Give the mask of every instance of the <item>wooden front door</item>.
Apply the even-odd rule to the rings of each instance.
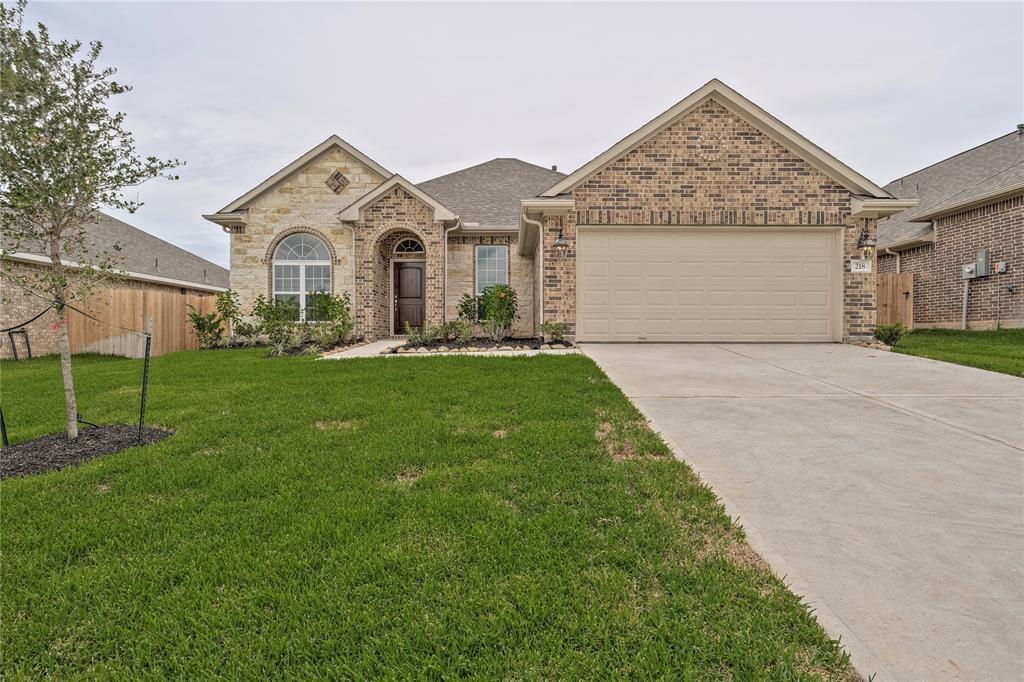
[[[403,333],[406,322],[413,327],[422,327],[425,321],[425,262],[409,262],[395,261],[394,266],[394,333]]]

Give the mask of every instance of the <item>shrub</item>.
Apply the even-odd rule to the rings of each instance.
[[[234,327],[234,336],[243,344],[250,347],[254,346],[258,344],[260,336],[263,332],[262,328],[259,323],[239,321]]]
[[[874,338],[883,343],[890,346],[895,346],[907,330],[899,322],[893,324],[879,325],[875,329],[874,334]]]
[[[271,346],[271,354],[279,356],[284,354],[289,350],[297,346],[302,342],[304,330],[298,321],[299,315],[298,305],[293,301],[269,301],[261,294],[254,303],[253,310],[253,316],[257,318],[263,331],[266,335]]]
[[[216,309],[218,313],[221,325],[225,327],[229,340],[236,334],[236,327],[241,320],[239,298],[237,293],[230,289],[225,291],[218,293],[216,299]]]
[[[457,307],[459,320],[465,321],[471,323],[476,323],[479,319],[479,303],[476,297],[469,293],[465,293],[460,299]]]
[[[328,293],[316,293],[310,295],[310,307],[309,314],[312,321],[308,325],[307,334],[310,341],[321,350],[333,348],[346,342],[350,339],[354,327],[349,296],[347,292],[339,296]]]
[[[437,339],[440,332],[440,328],[425,324],[419,328],[412,327],[407,321],[404,327],[406,338],[406,345],[411,346],[424,346],[434,342]]]
[[[224,331],[218,312],[202,313],[189,304],[188,319],[196,335],[200,348],[207,349],[217,347],[223,343]]]
[[[474,323],[464,320],[460,320],[449,323],[454,327],[454,341],[465,344],[471,342],[475,336]]]
[[[539,326],[539,331],[552,343],[561,343],[564,339],[567,329],[567,325],[562,322],[548,322],[546,321]]]
[[[512,325],[518,314],[516,291],[508,285],[493,285],[486,288],[479,300],[478,308],[485,333],[496,343],[503,341],[511,332]]]

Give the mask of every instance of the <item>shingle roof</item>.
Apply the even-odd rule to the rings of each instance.
[[[181,280],[208,286],[227,288],[229,279],[228,270],[124,222],[99,212],[97,221],[85,227],[91,247],[98,252],[109,251],[117,243],[120,247],[117,269],[159,277]],[[19,250],[37,255],[46,255],[46,249],[23,244]]]
[[[1024,183],[1024,136],[1015,131],[898,179],[885,186],[886,190],[900,199],[917,199],[920,203],[915,207],[880,222],[878,229],[878,247],[883,248],[918,238],[929,233],[932,228],[929,222],[912,222],[915,217],[928,215],[939,209],[955,207],[1004,189],[1009,189]]]
[[[497,158],[490,161],[420,183],[417,186],[460,216],[464,222],[477,223],[486,227],[509,227],[518,226],[520,217],[520,200],[534,197],[563,178],[565,174],[512,158]]]

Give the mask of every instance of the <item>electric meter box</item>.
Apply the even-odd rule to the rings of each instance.
[[[975,277],[985,277],[990,275],[990,253],[986,248],[978,252],[976,256],[975,269]]]
[[[976,270],[976,263],[970,263],[962,265],[962,279],[972,279],[977,277]]]

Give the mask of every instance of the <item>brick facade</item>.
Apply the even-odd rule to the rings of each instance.
[[[914,324],[921,327],[959,327],[961,323],[963,295],[963,281],[960,273],[962,264],[973,262],[979,249],[989,249],[993,268],[998,261],[1005,261],[1008,265],[1007,272],[973,280],[970,284],[968,303],[968,326],[976,328],[992,328],[998,319],[1002,326],[1024,326],[1024,194],[937,219],[935,223],[936,242],[900,251],[899,271],[914,273]],[[879,272],[897,272],[897,255],[883,253],[878,256]],[[1010,294],[1005,287],[1012,284],[1017,293]]]
[[[860,257],[857,244],[863,225],[874,237],[876,220],[854,220],[850,214],[850,191],[711,98],[580,184],[571,192],[576,208],[566,217],[545,217],[544,250],[550,255],[560,226],[569,245],[569,256],[562,261],[547,257],[544,266],[544,320],[565,322],[571,331],[575,329],[576,287],[575,274],[576,225],[729,225],[760,226],[838,226],[843,232],[844,337],[870,336],[875,323],[875,276],[871,273],[849,273],[848,260]]]
[[[416,237],[424,246],[426,301],[425,308],[426,324],[433,325],[441,324],[444,313],[443,282],[445,224],[434,220],[434,209],[399,186],[362,209],[360,222],[356,226],[356,264],[354,310],[358,329],[371,338],[387,337],[394,333],[391,325],[392,303],[391,263],[394,245],[403,238]]]

